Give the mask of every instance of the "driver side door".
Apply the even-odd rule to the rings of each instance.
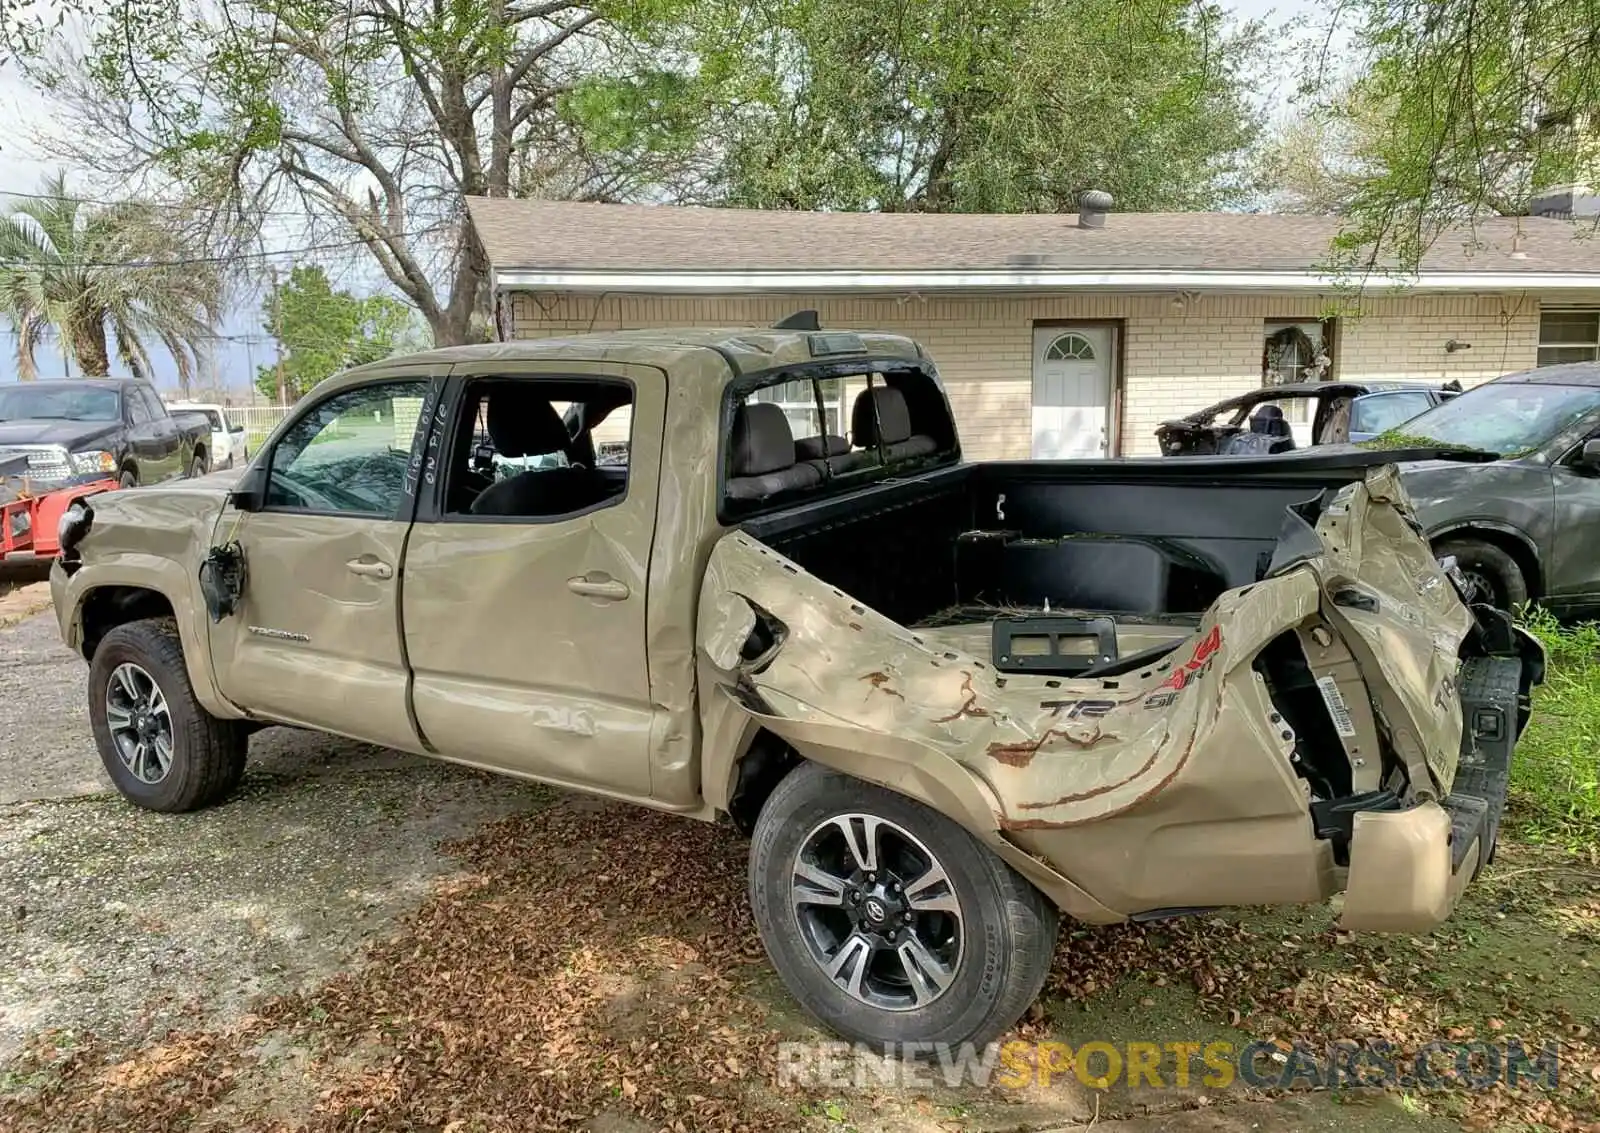
[[[422,751],[407,705],[408,674],[399,629],[401,563],[415,495],[418,436],[426,424],[429,380],[422,376],[382,379],[337,391],[308,407],[276,437],[262,462],[267,479],[260,509],[247,513],[228,508],[218,522],[216,543],[237,540],[243,552],[247,577],[237,613],[211,628],[216,684],[229,699],[263,717],[411,751]]]

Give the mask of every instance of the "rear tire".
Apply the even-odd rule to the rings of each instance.
[[[1462,538],[1444,540],[1435,546],[1435,556],[1441,560],[1454,555],[1459,569],[1475,587],[1473,601],[1486,603],[1508,611],[1527,601],[1530,596],[1522,570],[1514,558],[1501,547],[1482,539]]]
[[[196,700],[186,670],[176,623],[170,617],[132,622],[113,629],[102,639],[89,666],[89,706],[92,730],[107,773],[123,797],[145,809],[167,813],[194,811],[221,801],[237,787],[246,763],[247,733],[237,723],[212,717]]]
[[[767,953],[788,990],[813,1017],[845,1039],[875,1044],[988,1042],[1013,1025],[1039,994],[1051,965],[1059,914],[1043,895],[955,822],[912,799],[809,762],[783,779],[764,806],[754,829],[749,869],[750,894],[755,920]],[[863,852],[874,871],[861,870],[862,855],[850,853],[851,841]]]

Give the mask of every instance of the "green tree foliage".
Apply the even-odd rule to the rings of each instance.
[[[138,200],[107,206],[91,205],[70,195],[63,175],[47,178],[38,195],[13,199],[0,220],[0,310],[16,330],[19,374],[25,381],[37,376],[35,352],[43,335],[57,334],[85,375],[108,375],[112,353],[136,376],[150,375],[149,343],[160,343],[174,359],[185,392],[210,342],[220,315],[222,288],[215,266],[203,257],[194,257],[183,239],[165,224],[161,210]]]
[[[152,175],[196,191],[216,209],[255,231],[283,228],[272,219],[303,208],[313,221],[305,242],[364,252],[425,320],[440,345],[470,341],[487,333],[488,260],[465,215],[464,196],[540,193],[587,198],[623,197],[651,175],[650,166],[594,165],[569,127],[561,103],[590,75],[626,75],[670,0],[260,0],[195,5],[181,0],[69,0],[88,24],[88,51],[78,55],[41,27],[55,4],[24,0],[9,29],[29,78],[48,89],[68,119],[59,155],[114,181]]]
[[[117,182],[154,175],[200,196],[238,232],[273,228],[272,215],[304,208],[314,220],[309,242],[366,252],[444,345],[482,337],[488,326],[488,260],[462,209],[464,195],[512,195],[816,208],[958,210],[1071,209],[1084,188],[1108,188],[1124,209],[1216,207],[1241,197],[1244,156],[1259,126],[1244,96],[1246,70],[1258,41],[1254,29],[1230,29],[1218,8],[1200,0],[724,0],[444,0],[238,0],[200,7],[177,0],[65,0],[89,27],[88,52],[74,53],[49,27],[62,3],[25,0],[11,8],[9,35],[28,73],[67,114],[59,155]]]
[[[650,75],[645,83],[589,83],[566,103],[592,148],[633,153],[663,148],[682,157],[700,137],[698,197],[706,202],[758,207],[902,211],[1057,211],[1074,209],[1084,189],[1106,189],[1127,209],[1212,208],[1239,200],[1247,189],[1246,159],[1260,125],[1247,100],[1247,68],[1259,50],[1258,29],[1231,27],[1218,6],[1186,0],[923,0],[709,0],[694,7],[683,51],[699,63],[692,82]]]
[[[415,314],[407,304],[388,296],[359,297],[332,287],[323,268],[300,265],[269,293],[263,305],[262,321],[276,339],[285,397],[292,403],[320,381],[344,369],[385,357],[411,342]],[[266,398],[279,401],[280,366],[259,367],[254,384]]]
[[[1543,188],[1597,178],[1600,144],[1600,0],[1360,0],[1344,9],[1352,17],[1358,68],[1352,85],[1347,74],[1313,74],[1311,78],[1350,92],[1344,119],[1381,112],[1383,129],[1362,131],[1365,173],[1346,201],[1347,230],[1340,239],[1340,258],[1362,269],[1388,265],[1411,268],[1445,227],[1488,215],[1525,213],[1531,195]]]

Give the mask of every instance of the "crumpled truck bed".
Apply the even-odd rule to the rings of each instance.
[[[1155,665],[1114,677],[1070,679],[995,671],[987,656],[892,622],[743,532],[731,532],[713,548],[701,594],[699,643],[711,672],[748,715],[807,756],[921,798],[996,845],[1020,850],[1094,898],[1072,913],[1093,921],[1168,907],[1316,901],[1343,887],[1327,842],[1316,838],[1308,818],[1309,786],[1293,769],[1297,735],[1276,709],[1254,660],[1272,640],[1316,625],[1346,644],[1343,696],[1374,713],[1393,738],[1419,800],[1447,794],[1462,730],[1458,701],[1441,702],[1471,620],[1421,539],[1406,535],[1391,467],[1341,490],[1305,540],[1311,549],[1263,580],[1225,592],[1186,641]],[[743,656],[759,611],[783,627],[780,639],[758,657]],[[1380,760],[1373,742],[1365,777],[1376,784]],[[1347,592],[1359,596],[1350,608],[1335,607],[1328,595]]]
[[[1227,596],[1208,614],[1188,644],[1149,668],[1116,678],[1068,679],[998,672],[980,655],[945,647],[936,633],[909,630],[852,601],[745,535],[726,538],[713,554],[708,583],[722,595],[722,639],[741,643],[754,620],[741,612],[737,596],[762,607],[785,626],[789,634],[764,665],[742,678],[774,715],[797,724],[840,725],[882,734],[956,762],[987,784],[998,803],[997,823],[1004,829],[1064,827],[1103,819],[1136,805],[1162,789],[1222,727],[1246,730],[1229,742],[1252,742],[1277,751],[1286,764],[1290,744],[1269,726],[1270,706],[1254,680],[1230,698],[1221,692],[1238,664],[1248,662],[1276,633],[1316,612],[1318,593],[1312,576],[1301,571]]]

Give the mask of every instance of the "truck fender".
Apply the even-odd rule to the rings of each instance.
[[[148,590],[163,597],[173,612],[189,678],[199,704],[218,718],[237,718],[244,715],[222,695],[214,680],[204,608],[193,601],[195,590],[180,564],[163,556],[131,553],[80,568],[68,578],[57,568],[52,577],[52,594],[63,639],[81,655],[85,646],[84,611],[95,593],[115,586]]]

